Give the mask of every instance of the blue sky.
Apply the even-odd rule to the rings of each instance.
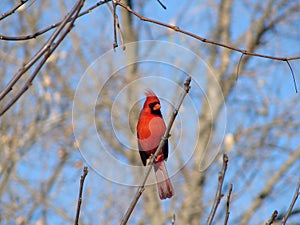
[[[226,119],[221,125],[226,122],[226,132],[236,132],[239,126],[246,127],[253,125],[260,125],[270,121],[275,117],[284,117],[284,110],[289,109],[293,118],[298,118],[299,106],[297,99],[299,94],[295,94],[293,81],[288,67],[285,62],[280,62],[257,58],[252,58],[248,68],[255,72],[253,76],[241,73],[233,91],[226,104]],[[164,11],[156,1],[149,1],[141,13],[146,16],[167,23],[174,23],[184,30],[190,31],[207,38],[212,38],[213,34],[210,29],[216,22],[214,2],[191,1],[187,2],[177,1],[162,1],[169,8]],[[244,161],[234,152],[247,145],[247,138],[228,154],[233,157],[229,164],[228,175],[224,182],[227,187],[230,181],[234,183],[234,193],[239,193],[245,187],[239,183],[245,178],[249,179],[250,174],[254,176],[253,181],[247,190],[249,195],[243,195],[232,204],[233,210],[248,207],[242,203],[248,203],[258,190],[258,187],[264,186],[263,180],[267,179],[265,171],[269,171],[272,166],[279,165],[289,156],[283,150],[272,152],[272,147],[259,149],[267,159],[273,159],[264,165]],[[155,90],[165,101],[163,108],[163,114],[167,121],[170,108],[167,102],[171,102],[174,93],[186,76],[181,67],[188,66],[190,58],[175,49],[167,49],[152,57],[166,59],[174,64],[170,66],[164,63],[156,64],[152,62],[141,63],[138,68],[143,72],[144,86],[149,85],[147,78]],[[87,46],[82,53],[90,63],[106,52],[111,50],[113,41],[112,36],[112,17],[107,7],[103,5],[87,15],[79,19],[72,33],[80,39],[80,45]],[[157,39],[177,44],[181,47],[200,55],[203,62],[197,64],[196,70],[199,74],[207,72],[207,49],[211,46],[180,34],[164,35],[171,31],[164,28],[134,19],[135,26],[139,28],[139,40]],[[96,202],[91,205],[91,200],[106,193],[110,195],[116,192],[130,193],[134,191],[128,187],[109,182],[107,178],[99,176],[91,167],[86,181],[85,192],[89,202],[83,202],[82,217],[84,221],[93,221],[93,224],[98,223],[98,219],[88,217],[96,207],[102,217],[111,214],[104,209],[104,202]],[[55,161],[57,156],[53,149],[58,149],[60,144],[54,145],[47,151],[43,151],[43,143],[48,136],[39,139],[18,169],[21,176],[31,179],[50,176],[50,171],[56,166]],[[74,215],[81,168],[74,169],[74,162],[84,160],[78,151],[72,157],[70,166],[64,168],[60,180],[56,185],[60,186],[60,182],[70,184],[54,190],[51,194],[55,204],[60,204],[70,215]],[[277,35],[266,35],[263,39],[267,42],[263,49],[258,49],[259,53],[281,56],[291,56],[300,55],[299,41],[300,31],[296,29],[292,30],[282,26]],[[287,206],[296,183],[295,179],[299,166],[290,169],[286,175],[291,182],[284,186],[287,192],[282,194],[282,198],[275,199],[276,192],[264,210],[259,212],[257,216],[268,219],[274,209],[280,210]],[[254,11],[244,3],[236,2],[233,9],[232,32],[233,40],[248,28],[249,18]],[[197,97],[205,95],[205,80],[196,76],[191,84],[192,88],[189,97],[194,105],[191,109],[188,103],[189,99],[186,99],[178,119],[186,118],[186,113],[190,110],[201,111],[201,103]],[[77,86],[80,78],[86,69],[80,66],[71,54],[76,48],[68,38],[58,50],[67,52],[68,58],[63,60],[74,62],[74,77],[70,77],[69,81],[73,87]],[[288,130],[286,136],[275,136],[280,128],[270,132],[270,141],[276,140],[278,145],[283,146],[289,149],[294,149],[300,142],[296,135],[299,129],[295,130],[294,136],[290,139],[288,135],[293,131]],[[220,164],[216,161],[208,171],[214,176],[212,180],[208,182],[207,195],[210,200],[212,196],[211,190],[216,186],[217,172],[220,168]],[[52,23],[48,18],[54,18],[57,22],[61,16],[60,12],[51,10],[39,21],[39,27],[41,28]],[[299,85],[300,79],[300,61],[290,61],[291,65]],[[267,116],[263,115],[258,116],[257,111],[264,108],[264,102],[269,104]],[[51,222],[63,223],[55,212],[50,211]],[[253,166],[261,166],[260,172],[255,175],[246,173]],[[125,209],[121,204],[114,207],[119,210],[120,214],[115,216],[116,223]],[[237,53],[230,58],[232,65],[236,65],[241,54]],[[151,76],[167,80],[159,85],[149,78]],[[11,34],[16,34],[21,28],[21,23],[17,28],[13,28]],[[121,58],[119,62],[122,66],[122,51],[118,50],[116,54]],[[185,124],[189,127],[195,123],[192,119]],[[184,140],[183,145],[188,147],[189,140]],[[36,218],[40,218],[41,210],[36,212]],[[242,178],[235,175],[241,169]],[[90,39],[99,41],[90,45]],[[48,168],[44,171],[40,175],[40,168]],[[224,127],[220,126],[220,138]],[[180,184],[180,178],[177,179],[174,184]],[[174,165],[169,165],[171,174]],[[35,2],[31,7],[36,7],[39,3]],[[106,190],[95,190],[104,186]],[[95,2],[87,1],[86,6]],[[156,53],[156,49],[151,49],[152,54]],[[198,129],[190,129],[191,134]],[[165,202],[166,209],[171,204]],[[133,8],[141,11],[138,5]],[[171,80],[179,85],[173,86]],[[137,98],[143,98],[143,92]],[[137,219],[141,216],[137,210]],[[101,63],[99,68],[105,70]],[[68,1],[69,6],[74,1]],[[291,39],[288,34],[296,38]],[[282,34],[288,37],[282,38]],[[146,47],[144,53],[148,53]],[[20,193],[26,190],[20,189]],[[96,164],[98,159],[94,158]],[[174,65],[179,65],[177,69]]]

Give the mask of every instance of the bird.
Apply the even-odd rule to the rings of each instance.
[[[143,164],[145,166],[147,165],[147,161],[150,157],[154,155],[166,130],[166,126],[162,116],[161,110],[161,106],[160,101],[156,95],[152,90],[148,89],[145,91],[146,99],[142,109],[139,115],[139,117],[136,130],[137,130],[138,147],[140,156]],[[174,194],[174,190],[169,177],[166,167],[165,162],[168,157],[168,141],[167,139],[161,151],[158,155],[154,161],[153,167],[154,169],[159,197],[162,201],[164,199],[171,198]]]

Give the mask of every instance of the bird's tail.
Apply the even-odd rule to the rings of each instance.
[[[171,198],[174,194],[174,190],[169,178],[164,161],[163,160],[159,162],[157,162],[154,164],[154,168],[157,184],[158,191],[160,199],[162,199]]]

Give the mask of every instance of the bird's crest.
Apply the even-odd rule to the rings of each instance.
[[[154,92],[150,89],[146,89],[145,92],[146,97],[157,97]]]

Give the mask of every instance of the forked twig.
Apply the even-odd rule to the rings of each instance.
[[[205,38],[202,37],[195,34],[179,28],[178,26],[165,23],[152,19],[145,17],[140,14],[121,1],[117,1],[116,4],[119,5],[143,21],[166,27],[175,31],[186,35],[198,40],[202,41],[202,42],[211,44],[225,48],[238,52],[239,52],[245,55],[254,56],[258,57],[271,59],[280,61],[295,60],[299,60],[300,58],[300,54],[299,56],[289,57],[279,57],[268,55],[261,54],[248,51],[248,50],[237,48],[228,44],[221,43]]]
[[[71,30],[73,28],[75,21],[78,17],[78,15],[83,6],[85,0],[78,0],[70,12],[64,19],[60,25],[37,54],[28,61],[14,76],[10,82],[0,94],[0,101],[11,91],[13,87],[24,74],[36,63],[40,60],[40,61],[33,72],[27,80],[23,86],[17,93],[0,111],[0,116],[2,116],[21,96],[28,90],[32,83],[32,82],[42,67],[54,51],[60,44]],[[73,18],[71,22],[68,22],[70,18]]]
[[[140,19],[140,20],[151,23],[171,29],[179,33],[181,33],[188,36],[206,43],[214,45],[234,51],[242,53],[241,59],[242,58],[244,54],[245,55],[276,60],[281,61],[286,61],[288,64],[291,70],[294,81],[295,88],[297,94],[297,88],[294,74],[289,63],[290,60],[299,60],[300,56],[288,57],[279,57],[251,52],[247,50],[238,48],[228,44],[220,43],[216,41],[208,39],[187,31],[179,28],[178,26],[169,24],[156,20],[145,17],[135,11],[127,5],[120,1],[117,1],[116,4],[119,5]]]
[[[185,30],[180,29],[178,26],[167,24],[156,20],[150,19],[141,15],[120,1],[115,1],[115,5],[119,5],[143,21],[144,21],[162,26],[204,42],[225,48],[242,53],[241,57],[244,55],[266,58],[275,60],[286,61],[291,71],[293,78],[295,89],[297,93],[298,91],[297,85],[294,73],[291,66],[289,62],[291,60],[299,60],[300,56],[288,57],[279,57],[268,55],[260,54],[237,48],[230,45],[221,43],[201,37]],[[111,1],[112,0],[101,0],[89,8],[75,16],[68,17],[67,21],[63,20],[57,23],[51,25],[43,29],[36,32],[36,33],[27,35],[11,36],[0,35],[0,40],[19,41],[27,40],[32,39],[47,32],[52,29],[61,26],[62,23],[69,22],[73,23],[76,19],[84,15],[90,13],[94,9],[101,5]],[[48,44],[48,48],[44,48],[39,51],[29,62],[25,64],[26,66],[22,67],[12,79],[5,89],[0,93],[0,101],[11,91],[13,87],[23,74],[37,62],[37,60],[43,61],[37,66],[38,71],[45,62],[45,60],[40,60],[44,53],[44,57],[48,58],[52,52]],[[0,111],[0,116],[4,114],[24,93],[28,89],[31,84],[31,80],[36,76],[36,74],[27,80],[28,81],[22,90],[15,98],[6,105],[5,109]],[[23,0],[6,13],[0,16],[0,20],[8,16],[5,15],[10,15],[23,5],[23,4],[29,0]],[[117,18],[113,20],[118,23],[114,25],[115,35],[115,40],[114,45],[117,45],[116,38],[116,27],[120,35],[121,42],[123,42],[122,34]],[[58,45],[52,43],[54,47],[51,49],[55,49]],[[125,47],[123,44],[123,50]],[[162,4],[159,0],[158,2]]]
[[[113,48],[114,50],[117,46],[118,47],[117,35],[117,31],[115,30],[118,30],[120,41],[121,41],[122,49],[125,50],[124,40],[122,31],[120,25],[118,16],[116,12],[116,4],[113,0],[112,2],[113,7],[109,4],[107,4],[107,5],[113,16],[114,20],[114,25],[113,23],[114,29],[114,39]]]
[[[36,38],[41,35],[59,26],[60,26],[63,21],[62,19],[62,21],[52,24],[49,26],[36,32],[32,34],[21,35],[15,36],[0,35],[0,40],[19,41],[21,41],[28,40]],[[79,14],[77,17],[78,18],[84,15],[89,14],[93,10],[98,7],[102,5],[111,1],[112,0],[101,0],[99,1]],[[74,19],[73,17],[69,19],[68,22],[70,22]],[[24,0],[22,1],[24,2],[25,0]],[[27,0],[25,1],[29,1]]]
[[[218,206],[222,197],[223,197],[222,190],[222,188],[226,171],[227,169],[228,160],[228,156],[225,154],[223,154],[223,162],[222,171],[219,172],[218,179],[218,185],[217,190],[215,196],[214,203],[207,221],[206,225],[211,225],[216,212]]]
[[[82,201],[82,197],[84,182],[86,177],[88,173],[88,167],[84,167],[83,171],[83,175],[81,176],[80,183],[79,194],[77,207],[75,220],[74,225],[78,225],[79,218],[81,206]]]
[[[191,77],[188,77],[185,82],[184,85],[184,91],[181,96],[177,105],[175,108],[167,125],[166,130],[155,153],[151,159],[150,157],[149,163],[146,165],[149,165],[144,178],[135,195],[125,214],[122,219],[120,224],[123,225],[127,224],[128,220],[145,188],[145,185],[153,166],[153,164],[155,159],[161,151],[162,149],[169,137],[171,128],[179,111],[181,105],[184,99],[188,92],[189,92],[190,88]]]

